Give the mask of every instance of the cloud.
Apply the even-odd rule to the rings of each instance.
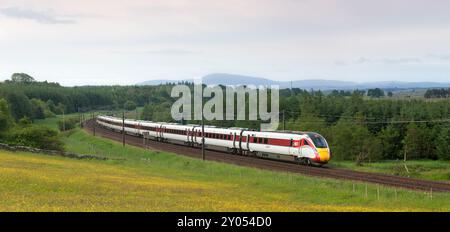
[[[72,24],[77,22],[72,19],[68,19],[67,20],[68,16],[59,16],[54,14],[50,12],[45,12],[37,11],[29,9],[25,9],[17,7],[10,7],[6,8],[1,8],[0,10],[0,14],[10,18],[22,19],[26,19],[35,21],[39,23],[50,24]]]
[[[196,51],[189,50],[175,49],[163,49],[159,50],[152,50],[134,51],[113,51],[113,53],[122,54],[147,54],[166,55],[184,55],[197,54],[200,52]]]
[[[423,61],[419,58],[412,57],[410,58],[387,58],[381,59],[381,63],[382,62],[389,64],[397,64],[414,63],[419,63]]]
[[[365,57],[361,57],[355,61],[356,64],[373,63],[395,64],[403,64],[414,63],[418,63],[422,62],[422,59],[414,57],[396,58],[388,58],[374,59],[370,59]]]
[[[349,64],[347,62],[340,60],[335,60],[334,63],[336,66],[346,66]]]
[[[445,61],[450,60],[450,55],[440,54],[431,54],[426,57],[428,57],[436,59],[443,60]]]

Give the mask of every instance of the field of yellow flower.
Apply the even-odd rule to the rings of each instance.
[[[354,191],[352,182],[307,177],[299,175],[266,171],[213,162],[206,162],[173,154],[146,150],[132,147],[123,147],[117,142],[91,136],[80,130],[65,134],[66,149],[75,152],[101,155],[112,158],[121,158],[104,161],[96,160],[81,160],[37,154],[19,153],[0,151],[0,211],[450,211],[450,194],[433,193],[433,198],[427,193],[381,187],[379,198],[377,194],[377,186],[368,184],[368,196],[365,197],[365,183],[356,183]]]
[[[278,184],[273,177],[269,177],[273,184],[273,188],[269,188],[263,179],[266,173],[258,170],[253,170],[259,178],[252,175],[233,181],[231,173],[220,182],[220,170],[214,174],[212,169],[208,169],[213,178],[208,178],[185,171],[172,170],[175,175],[167,175],[168,171],[158,172],[158,168],[146,170],[108,161],[78,160],[35,154],[15,153],[0,151],[0,211],[369,211],[398,210],[404,211],[417,210],[449,210],[449,205],[435,204],[426,205],[411,201],[408,207],[402,200],[397,200],[397,206],[393,207],[388,202],[385,195],[382,200],[376,201],[372,198],[364,200],[361,194],[344,194],[338,190],[334,190],[330,184],[321,180],[314,192],[309,183],[302,184],[303,177],[293,177],[286,174],[276,178],[284,177],[291,182],[294,187],[287,186],[288,182]],[[334,199],[326,199],[331,193],[326,193],[321,196],[309,196],[305,193],[316,194],[318,190],[338,192]],[[427,198],[422,194],[401,192],[403,196]],[[438,198],[428,203],[440,202]]]

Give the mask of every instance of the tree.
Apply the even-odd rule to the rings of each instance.
[[[378,135],[378,137],[380,140],[381,146],[380,150],[382,154],[382,158],[385,159],[394,159],[398,157],[400,152],[401,146],[401,138],[398,129],[397,129],[391,124],[386,127],[387,128],[382,129]]]
[[[7,100],[9,104],[13,117],[17,120],[26,116],[31,117],[32,116],[30,99],[29,101],[28,97],[23,93],[21,92],[9,92],[7,96]]]
[[[135,102],[131,101],[126,101],[124,104],[124,109],[129,111],[137,109],[135,108],[137,107]]]
[[[379,88],[374,88],[376,89],[369,89],[367,93],[367,96],[372,97],[379,98],[384,96],[384,91]]]
[[[18,122],[18,126],[19,125],[23,127],[25,127],[31,125],[32,123],[31,119],[25,116],[26,117],[21,118]]]
[[[7,101],[4,99],[0,99],[0,133],[6,131],[14,125],[14,119],[11,114]]]
[[[349,121],[344,120],[340,120],[332,129],[331,149],[334,155],[337,159],[346,160],[354,160],[360,162],[364,161],[372,155],[369,153],[374,151],[376,147],[371,147],[372,142],[374,141],[372,136],[366,127],[360,124],[356,124]],[[374,160],[378,154],[374,154],[373,156]]]
[[[439,159],[446,160],[450,160],[450,126],[448,123],[447,126],[443,127],[442,128],[436,140],[436,148]]]
[[[31,99],[30,101],[31,105],[32,117],[34,119],[44,119],[45,117],[45,111],[43,102],[37,99]]]
[[[404,147],[404,154],[406,157],[406,159],[416,159],[431,158],[435,158],[434,143],[431,137],[430,129],[429,129],[422,125],[418,126],[414,123],[410,123],[407,127],[406,134],[403,141]]]
[[[11,81],[15,83],[23,83],[27,84],[30,83],[35,82],[35,79],[29,75],[24,73],[13,73],[11,77]]]

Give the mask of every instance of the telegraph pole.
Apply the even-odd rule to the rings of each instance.
[[[65,131],[65,116],[64,109],[62,109],[62,113],[63,125],[63,131]]]
[[[203,162],[205,159],[205,140],[204,136],[205,138],[204,129],[204,122],[203,107],[203,103],[202,105],[202,113],[201,111],[202,119],[202,158]],[[203,100],[203,95],[202,98]]]
[[[125,123],[124,125],[125,119],[125,115],[123,110],[122,115],[122,142],[124,147],[125,145],[125,131],[124,127]]]
[[[205,117],[203,117],[203,84],[202,86],[202,160],[205,161]]]
[[[285,129],[285,125],[286,127],[285,120],[285,110],[283,110],[283,132]]]
[[[95,113],[93,113],[93,135],[96,136],[96,122]]]

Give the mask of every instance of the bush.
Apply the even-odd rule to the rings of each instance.
[[[79,118],[77,117],[66,117],[63,121],[61,118],[58,122],[58,127],[60,131],[67,131],[75,128],[78,122],[79,122]]]
[[[137,107],[135,102],[131,101],[126,101],[124,104],[124,109],[128,110],[129,111],[137,109],[135,108]]]
[[[25,127],[18,127],[11,129],[11,130],[8,136],[8,143],[12,145],[16,145],[33,147],[43,149],[53,150],[57,150],[61,151],[64,150],[63,143],[59,139],[58,132],[49,128],[41,126],[34,125],[30,125]]]

